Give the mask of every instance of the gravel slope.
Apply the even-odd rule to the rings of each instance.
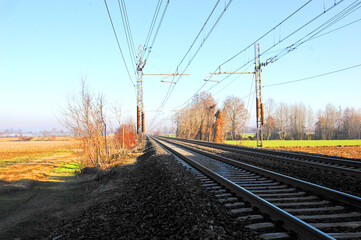
[[[198,181],[194,180],[189,172],[180,164],[162,150],[155,148],[148,144],[145,154],[138,158],[137,163],[127,166],[117,167],[105,174],[101,174],[98,178],[99,183],[97,188],[90,193],[88,196],[101,199],[75,216],[64,217],[48,224],[46,229],[41,233],[37,232],[25,239],[257,239],[254,235],[247,230],[243,228],[245,223],[239,223],[228,213],[224,206],[217,202],[209,192],[205,191]]]

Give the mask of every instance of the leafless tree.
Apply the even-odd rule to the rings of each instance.
[[[104,131],[105,114],[104,113],[104,96],[100,94],[101,95],[96,96],[90,92],[83,78],[81,85],[81,91],[80,98],[72,97],[74,98],[68,100],[67,108],[64,111],[62,124],[75,136],[81,141],[81,148],[83,152],[82,165],[87,166],[102,167],[109,161],[109,156],[105,140]]]
[[[333,105],[329,104],[326,107],[325,111],[321,111],[321,109],[318,113],[318,122],[317,120],[315,132],[316,137],[326,140],[332,140],[334,136],[335,132],[337,128],[337,121],[338,123],[337,116],[337,110]]]
[[[353,108],[346,108],[343,113],[342,120],[342,131],[344,138],[349,139],[355,139],[360,138],[361,128],[361,112],[357,111]]]
[[[287,131],[289,124],[289,120],[288,115],[289,117],[289,111],[287,103],[281,102],[278,106],[275,112],[275,124],[279,137],[281,140],[285,140],[287,136],[288,132]]]
[[[304,104],[300,103],[298,104],[291,105],[290,109],[290,113],[289,117],[290,121],[290,130],[292,135],[294,139],[297,139],[302,140],[305,132],[306,114],[306,108]]]
[[[225,121],[226,127],[228,132],[232,133],[231,134],[232,139],[235,139],[237,134],[239,134],[240,129],[244,127],[246,123],[248,116],[248,112],[243,101],[242,102],[240,98],[233,96],[229,96],[231,97],[227,97],[224,103]]]

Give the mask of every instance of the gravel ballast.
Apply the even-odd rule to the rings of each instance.
[[[224,206],[217,201],[211,193],[206,191],[183,166],[162,150],[148,142],[145,154],[138,158],[137,163],[128,166],[116,167],[107,174],[103,174],[97,179],[101,184],[89,194],[89,197],[103,196],[104,199],[94,204],[76,216],[60,219],[57,223],[48,228],[49,236],[32,236],[48,239],[257,239],[251,232],[243,227],[248,223],[237,222],[234,216],[230,214]]]

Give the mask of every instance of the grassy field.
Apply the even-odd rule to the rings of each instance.
[[[288,147],[301,146],[303,147],[308,146],[350,146],[361,145],[361,140],[283,140],[285,141],[279,140],[264,140],[263,142],[263,146],[266,147],[285,147],[290,146]],[[257,146],[257,141],[253,140],[245,140],[241,141],[227,141],[224,143],[230,144],[234,144],[246,146],[255,147]]]
[[[75,171],[79,169],[77,162],[77,145],[75,141],[69,138],[65,139],[62,138],[55,141],[44,141],[40,140],[24,141],[19,141],[15,138],[9,138],[5,139],[3,138],[0,142],[0,181],[12,182],[25,179],[30,180],[44,181],[53,180],[58,176],[62,177],[64,176],[73,175]]]
[[[78,157],[79,153],[78,142],[71,138],[57,138],[55,142],[48,139],[36,138],[29,141],[19,141],[18,138],[0,138],[0,239],[27,239],[27,233],[35,231],[40,233],[43,229],[44,222],[52,222],[53,218],[63,217],[78,213],[78,214],[90,204],[95,201],[89,194],[98,187],[98,181],[93,181],[96,175],[92,174],[78,175],[75,172],[79,170]],[[121,164],[130,164],[134,162],[135,158],[122,160]]]

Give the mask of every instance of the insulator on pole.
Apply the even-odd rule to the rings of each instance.
[[[261,105],[261,125],[264,126],[265,125],[264,120],[264,106],[262,102]]]
[[[256,116],[258,120],[259,118],[259,98],[256,98]]]
[[[138,105],[137,108],[137,133],[139,133],[141,125],[139,124],[141,124],[140,121],[141,120],[140,117],[140,110]]]
[[[143,111],[142,114],[142,133],[145,133],[145,116]]]

